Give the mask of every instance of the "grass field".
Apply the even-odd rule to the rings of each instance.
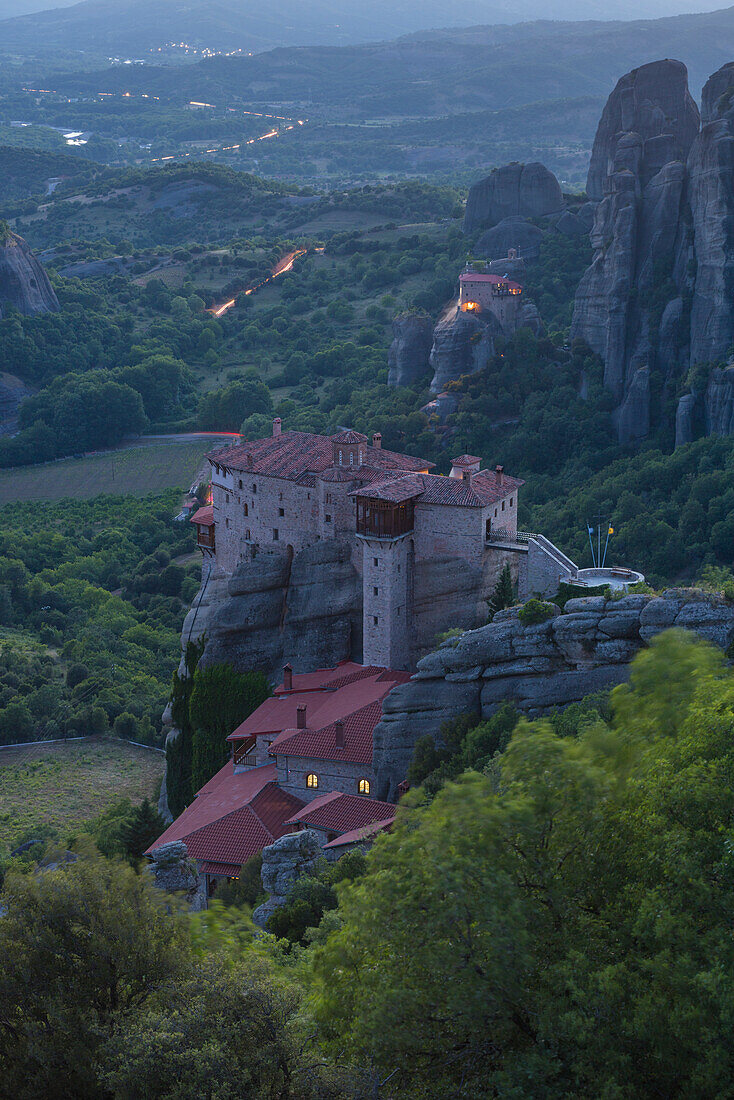
[[[165,759],[162,754],[134,746],[120,740],[91,738],[87,740],[0,749],[0,848],[10,844],[19,835],[41,824],[57,829],[61,840],[82,823],[96,816],[118,799],[127,797],[134,803],[153,797],[163,773]]]
[[[123,494],[141,497],[149,493],[171,488],[187,489],[194,480],[205,453],[213,447],[213,442],[198,442],[132,447],[124,450],[100,454],[85,458],[64,460],[41,466],[0,471],[0,504],[21,500],[56,500],[68,497],[80,499],[90,498],[102,493]]]

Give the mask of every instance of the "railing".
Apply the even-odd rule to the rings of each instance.
[[[233,762],[235,766],[253,767],[257,766],[255,747],[251,744],[247,742],[247,747],[235,745],[233,756]]]
[[[504,530],[490,531],[486,537],[486,541],[491,542],[501,541],[512,542],[526,542],[540,537],[537,533],[521,531],[514,533],[510,533]]]

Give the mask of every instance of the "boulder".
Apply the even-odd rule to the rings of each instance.
[[[565,206],[561,189],[555,176],[542,164],[536,162],[528,164],[513,163],[493,170],[490,175],[472,186],[468,196],[464,221],[464,232],[471,233],[484,227],[489,228],[509,217],[536,218],[561,210]]]
[[[31,315],[59,310],[59,304],[46,272],[25,241],[19,236],[8,229],[6,223],[0,221],[0,318],[6,306],[12,306],[23,314]]]
[[[458,379],[461,375],[474,373],[484,367],[494,353],[496,337],[503,334],[499,323],[490,313],[480,318],[474,314],[463,312],[456,307],[441,319],[434,329],[430,360],[434,373],[430,390],[435,393],[442,391],[450,381]]]
[[[675,589],[658,597],[639,593],[616,599],[589,597],[568,601],[563,616],[558,611],[544,623],[523,627],[516,608],[498,613],[492,623],[448,641],[422,659],[411,682],[396,686],[383,701],[383,715],[374,732],[373,767],[375,771],[377,798],[396,798],[398,785],[404,778],[418,739],[427,734],[439,742],[442,723],[470,712],[489,718],[504,701],[511,701],[528,716],[538,716],[628,680],[631,659],[658,633],[671,627],[685,628],[726,650],[734,639],[734,604],[696,589]]]
[[[307,829],[299,832],[285,835],[264,849],[261,876],[263,887],[270,897],[253,912],[253,921],[264,929],[268,919],[273,912],[285,903],[288,893],[297,879],[314,871],[322,854],[317,835],[313,830]]]
[[[424,313],[405,312],[397,316],[392,323],[393,339],[388,354],[388,386],[405,386],[410,385],[423,378],[430,368],[429,358],[433,339],[433,323],[430,317]]]
[[[181,841],[174,841],[161,846],[151,851],[151,864],[144,869],[153,877],[153,886],[163,891],[182,895],[190,910],[194,912],[206,908],[206,891],[203,877],[198,874],[195,863],[189,859],[186,844]]]
[[[544,231],[521,216],[510,216],[503,219],[482,234],[475,248],[476,255],[491,260],[506,258],[511,249],[515,249],[519,257],[526,261],[537,258]]]

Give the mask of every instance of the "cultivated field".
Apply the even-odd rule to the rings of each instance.
[[[217,443],[202,441],[198,442],[142,446],[76,459],[67,459],[35,467],[1,470],[0,475],[0,504],[18,500],[54,500],[70,497],[79,499],[90,498],[102,493],[121,494],[140,496],[170,488],[188,489],[201,465],[203,455]]]
[[[21,833],[42,823],[59,830],[61,841],[80,824],[96,816],[116,800],[127,797],[134,803],[153,797],[164,770],[164,755],[119,740],[94,738],[88,740],[0,749],[0,848],[8,844]]]

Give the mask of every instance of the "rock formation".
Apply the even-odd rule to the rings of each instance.
[[[395,317],[393,324],[393,338],[388,355],[388,386],[408,386],[422,379],[429,371],[429,357],[433,340],[433,323],[430,317],[424,313],[404,312]]]
[[[542,164],[536,162],[528,164],[513,163],[493,170],[489,176],[473,185],[469,190],[464,221],[464,231],[470,233],[483,228],[490,228],[507,217],[537,218],[561,210],[564,204],[563,196],[556,177]]]
[[[181,894],[192,912],[196,912],[206,908],[206,893],[203,877],[198,876],[194,862],[189,860],[186,844],[181,841],[173,841],[154,849],[151,854],[151,863],[145,870],[152,875],[155,887],[165,892]]]
[[[0,221],[0,318],[6,306],[13,306],[23,314],[30,315],[59,310],[59,304],[46,272],[23,239],[9,230],[6,223]]]
[[[263,850],[263,861],[261,875],[263,887],[270,897],[253,911],[253,922],[264,928],[270,915],[287,900],[287,895],[297,879],[312,872],[323,854],[320,847],[317,834],[312,829],[306,829],[299,832],[285,835]]]
[[[430,364],[434,371],[430,390],[436,394],[444,389],[449,381],[457,379],[463,374],[470,374],[482,369],[494,354],[496,337],[502,335],[502,329],[498,321],[490,314],[481,317],[459,310],[458,306],[445,314],[433,331],[433,344],[430,354]]]
[[[476,256],[492,260],[507,257],[510,249],[515,249],[521,257],[526,260],[537,257],[540,245],[544,235],[542,229],[520,216],[513,216],[505,218],[483,233],[476,244],[475,250]]]
[[[725,370],[714,369],[711,374],[706,388],[704,413],[706,434],[710,436],[721,436],[734,435],[734,367],[729,367]]]
[[[654,635],[670,627],[682,627],[726,650],[734,640],[734,603],[692,589],[672,589],[660,596],[628,595],[618,599],[591,597],[569,601],[562,616],[556,607],[553,617],[538,625],[522,626],[517,607],[496,614],[492,623],[449,640],[419,662],[417,672],[409,683],[397,686],[383,701],[383,716],[375,731],[373,764],[377,778],[377,798],[395,798],[398,784],[404,779],[417,739],[427,734],[438,739],[443,721],[471,711],[487,719],[504,701],[511,701],[531,717],[579,700],[588,694],[615,686],[628,678],[631,659]]]
[[[185,621],[182,633],[182,644],[205,637],[205,648],[201,661],[202,666],[228,662],[240,670],[260,670],[274,677],[288,660],[297,672],[332,666],[342,660],[361,657],[362,622],[362,582],[351,561],[349,545],[338,540],[323,540],[292,555],[288,548],[258,549],[254,557],[241,563],[229,580],[215,575],[205,579]]]
[[[664,417],[669,401],[692,366],[726,362],[734,336],[734,62],[724,66],[708,80],[702,94],[701,130],[698,111],[688,92],[685,67],[679,62],[666,60],[643,66],[622,78],[607,102],[594,143],[587,184],[588,196],[599,201],[591,234],[595,255],[577,290],[571,336],[583,338],[604,360],[604,382],[617,401],[616,422],[620,441],[627,444],[645,438]],[[676,442],[690,442],[701,430],[711,434],[731,433],[731,419],[726,413],[730,380],[717,372],[705,394],[685,394],[680,401],[676,421]]]

